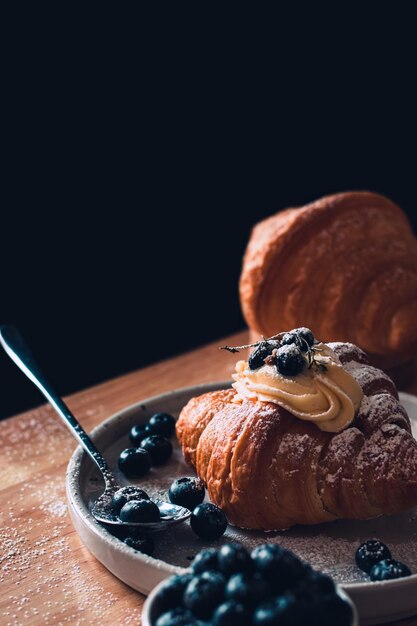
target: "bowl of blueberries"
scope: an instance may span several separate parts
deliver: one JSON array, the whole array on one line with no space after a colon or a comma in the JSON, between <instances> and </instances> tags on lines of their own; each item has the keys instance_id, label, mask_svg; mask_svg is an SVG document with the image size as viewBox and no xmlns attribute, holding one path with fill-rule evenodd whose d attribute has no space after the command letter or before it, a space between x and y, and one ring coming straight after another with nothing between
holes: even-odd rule
<instances>
[{"instance_id":1,"label":"bowl of blueberries","mask_svg":"<svg viewBox=\"0 0 417 626\"><path fill-rule=\"evenodd\" d=\"M142 626L278 626L358 626L358 616L354 605L344 591L328 576L314 569L307 563L298 558L294 553L276 544L264 544L258 546L250 552L242 545L237 543L228 543L217 549L213 547L203 549L194 559L190 567L185 573L172 576L161 583L151 592L144 605L142 617Z\"/></svg>"}]
</instances>

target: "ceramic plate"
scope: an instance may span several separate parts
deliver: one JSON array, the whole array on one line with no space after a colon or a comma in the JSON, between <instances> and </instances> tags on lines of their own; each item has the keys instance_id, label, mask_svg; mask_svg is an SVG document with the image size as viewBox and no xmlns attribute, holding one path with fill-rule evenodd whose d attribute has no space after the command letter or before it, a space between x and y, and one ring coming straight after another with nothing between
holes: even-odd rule
<instances>
[{"instance_id":1,"label":"ceramic plate","mask_svg":"<svg viewBox=\"0 0 417 626\"><path fill-rule=\"evenodd\" d=\"M376 536L389 545L394 557L408 564L413 572L417 572L417 508L396 516L383 517L367 521L338 521L312 527L297 527L284 532L265 533L229 527L223 538L209 544L219 546L226 542L240 541L250 549L263 542L276 542L290 549L317 568L331 575L345 590L356 604L363 624L381 623L403 618L417 613L417 574L407 578L388 582L370 583L366 575L356 568L354 561L355 551L360 542ZM104 527L96 522L89 511L92 502L102 491L101 479L92 462L81 449L77 448L70 461L67 473L67 491L70 514L74 525L83 542L99 561L115 575L134 589L147 594L164 578L187 567L197 552L208 544L196 538L187 522L155 536L156 549L152 558L135 551L107 532ZM227 387L230 383L216 384L183 389L157 396L122 410L92 431L92 438L114 468L121 449L129 447L128 432L133 424L144 422L155 412L162 411L177 415L191 397L216 389ZM179 447L175 444L173 458L165 465L153 470L144 478L136 482L152 496L167 499L166 492L174 478L193 474L183 461ZM417 436L417 397L401 392L401 402L412 420L414 437ZM128 482L116 468L116 473L122 485Z\"/></svg>"}]
</instances>

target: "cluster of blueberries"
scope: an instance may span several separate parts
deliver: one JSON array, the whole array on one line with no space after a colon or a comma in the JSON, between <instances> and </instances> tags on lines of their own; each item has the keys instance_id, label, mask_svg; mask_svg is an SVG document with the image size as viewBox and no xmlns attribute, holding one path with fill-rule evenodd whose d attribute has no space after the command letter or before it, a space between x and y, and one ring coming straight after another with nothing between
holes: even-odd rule
<instances>
[{"instance_id":1,"label":"cluster of blueberries","mask_svg":"<svg viewBox=\"0 0 417 626\"><path fill-rule=\"evenodd\" d=\"M272 357L273 351L275 356L273 360L279 373L286 376L294 376L300 373L306 365L306 361L303 354L309 352L315 341L314 335L310 329L302 327L293 330L284 334L280 340L271 339L260 342L250 356L248 362L249 368L253 370L263 366L267 357Z\"/></svg>"},{"instance_id":2,"label":"cluster of blueberries","mask_svg":"<svg viewBox=\"0 0 417 626\"><path fill-rule=\"evenodd\" d=\"M399 561L392 558L391 552L387 546L378 539L371 539L360 545L356 552L355 558L357 566L363 571L369 574L371 581L377 581L390 580L410 576L411 572L407 565Z\"/></svg>"},{"instance_id":3,"label":"cluster of blueberries","mask_svg":"<svg viewBox=\"0 0 417 626\"><path fill-rule=\"evenodd\" d=\"M278 624L285 626L351 626L353 616L350 605L337 594L334 583L330 577L314 570L293 553L276 544L267 544L256 547L250 554L241 544L227 544L218 549L210 548L202 550L194 559L189 572L169 578L162 586L157 597L158 614L154 626L201 626L209 624L215 626L272 626Z\"/></svg>"},{"instance_id":4,"label":"cluster of blueberries","mask_svg":"<svg viewBox=\"0 0 417 626\"><path fill-rule=\"evenodd\" d=\"M159 466L168 461L172 454L173 448L169 438L175 433L175 419L167 413L156 413L144 424L134 425L128 435L134 447L123 450L118 459L119 468L128 478L138 478L144 476L152 466ZM172 503L189 509L192 513L190 520L191 528L198 537L208 540L218 539L224 533L228 523L224 512L214 504L203 502L205 497L205 485L199 478L183 477L175 480L171 485L168 492L169 499ZM158 507L144 490L134 485L128 485L120 489L114 494L112 503L114 514L127 524L159 522L160 512ZM132 527L116 531L129 546L150 555L154 549L154 543L150 536Z\"/></svg>"},{"instance_id":5,"label":"cluster of blueberries","mask_svg":"<svg viewBox=\"0 0 417 626\"><path fill-rule=\"evenodd\" d=\"M171 457L173 450L172 444L169 439L175 432L175 419L170 415L166 413L157 413L150 418L146 424L140 424L133 426L130 432L129 437L134 447L123 450L119 456L118 463L120 470L124 473L126 477L134 477L138 478L143 476L150 470L152 466L158 466L163 464Z\"/></svg>"}]
</instances>

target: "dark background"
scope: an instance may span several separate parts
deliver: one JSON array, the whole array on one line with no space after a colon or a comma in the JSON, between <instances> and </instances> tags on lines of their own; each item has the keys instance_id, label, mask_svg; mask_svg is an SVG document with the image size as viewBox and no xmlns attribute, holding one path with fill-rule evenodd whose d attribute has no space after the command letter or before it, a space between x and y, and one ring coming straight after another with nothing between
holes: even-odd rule
<instances>
[{"instance_id":1,"label":"dark background","mask_svg":"<svg viewBox=\"0 0 417 626\"><path fill-rule=\"evenodd\" d=\"M180 39L142 41L142 32L117 44L107 31L92 45L86 33L69 36L57 31L50 39L35 38L28 47L15 40L6 56L14 62L2 86L7 112L3 120L3 154L0 258L1 264L0 323L12 323L21 329L47 373L64 395L215 339L243 327L237 288L243 252L253 223L280 209L302 204L329 193L354 189L367 189L387 194L407 212L417 233L415 177L415 128L411 79L403 59L408 59L407 36L394 46L385 29L377 33L376 42L366 52L366 32L356 34L354 49L340 49L334 66L334 41L314 45L314 57L295 46L283 59L272 39L255 52L247 38L233 48L226 32L217 40L197 32L191 43ZM0 352L0 418L41 403L41 397L4 354Z\"/></svg>"}]
</instances>

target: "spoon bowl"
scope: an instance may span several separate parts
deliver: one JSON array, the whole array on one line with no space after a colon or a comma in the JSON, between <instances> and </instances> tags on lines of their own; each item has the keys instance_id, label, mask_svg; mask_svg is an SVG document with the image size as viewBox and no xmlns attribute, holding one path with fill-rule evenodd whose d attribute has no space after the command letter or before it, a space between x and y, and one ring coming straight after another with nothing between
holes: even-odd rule
<instances>
[{"instance_id":1,"label":"spoon bowl","mask_svg":"<svg viewBox=\"0 0 417 626\"><path fill-rule=\"evenodd\" d=\"M90 513L102 524L134 527L139 528L147 532L156 532L164 530L169 526L172 526L185 521L191 516L191 512L187 509L159 499L152 500L159 508L161 519L157 522L124 522L114 513L112 505L112 497L115 490L106 490L94 503Z\"/></svg>"}]
</instances>

